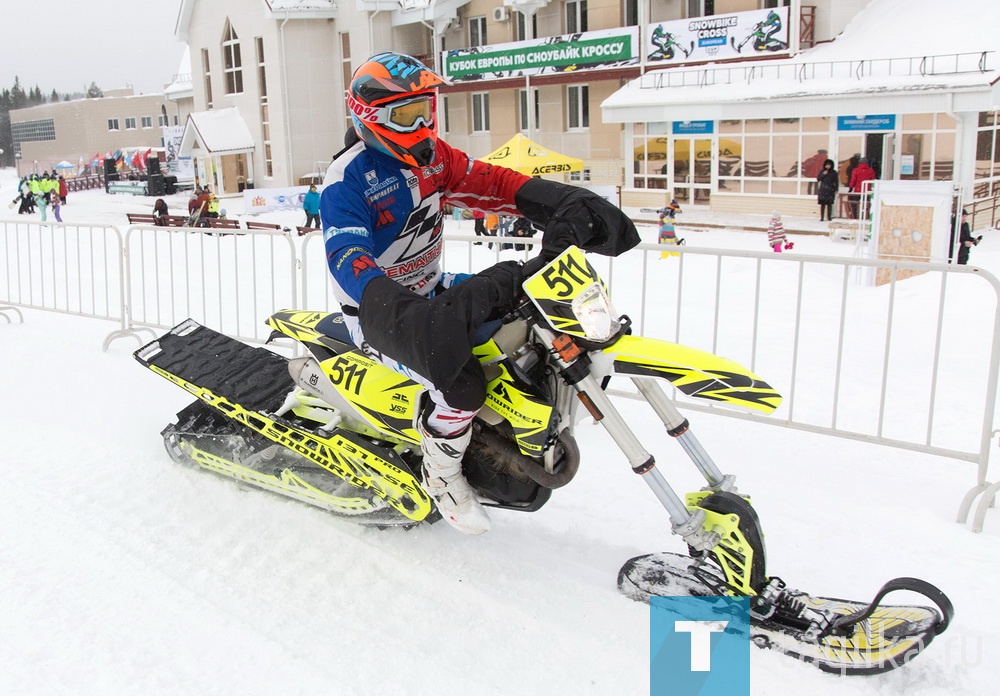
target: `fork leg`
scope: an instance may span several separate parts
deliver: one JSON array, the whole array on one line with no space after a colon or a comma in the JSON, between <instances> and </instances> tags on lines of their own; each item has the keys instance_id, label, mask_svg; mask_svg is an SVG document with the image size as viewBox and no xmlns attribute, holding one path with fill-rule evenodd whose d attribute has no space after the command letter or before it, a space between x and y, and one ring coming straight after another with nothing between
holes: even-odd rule
<instances>
[{"instance_id":1,"label":"fork leg","mask_svg":"<svg viewBox=\"0 0 1000 696\"><path fill-rule=\"evenodd\" d=\"M655 380L632 378L632 381L665 426L669 435L676 438L713 490L734 491L734 476L724 476L693 433L689 429L689 422L677 409Z\"/></svg>"}]
</instances>

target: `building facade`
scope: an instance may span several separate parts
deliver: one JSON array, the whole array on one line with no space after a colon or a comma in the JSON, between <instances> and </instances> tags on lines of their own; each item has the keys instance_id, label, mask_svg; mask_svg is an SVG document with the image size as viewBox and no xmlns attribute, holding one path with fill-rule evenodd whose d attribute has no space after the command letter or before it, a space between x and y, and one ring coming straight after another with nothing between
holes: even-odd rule
<instances>
[{"instance_id":1,"label":"building facade","mask_svg":"<svg viewBox=\"0 0 1000 696\"><path fill-rule=\"evenodd\" d=\"M134 95L131 89L108 90L104 97L52 103L11 111L11 127L18 168L21 175L54 170L55 165L62 161L89 167L96 154L113 153L124 148L158 148L162 145L161 126L180 122L181 115L173 104L161 94Z\"/></svg>"}]
</instances>

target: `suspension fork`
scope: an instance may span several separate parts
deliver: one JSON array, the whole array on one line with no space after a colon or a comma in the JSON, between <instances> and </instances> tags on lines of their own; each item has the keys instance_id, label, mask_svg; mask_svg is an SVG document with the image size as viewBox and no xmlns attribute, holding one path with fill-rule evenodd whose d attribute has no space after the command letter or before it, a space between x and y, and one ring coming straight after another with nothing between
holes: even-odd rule
<instances>
[{"instance_id":1,"label":"suspension fork","mask_svg":"<svg viewBox=\"0 0 1000 696\"><path fill-rule=\"evenodd\" d=\"M666 510L671 521L672 531L682 537L687 544L696 550L709 550L715 547L721 538L718 532L705 530L704 525L706 515L704 510L690 511L656 466L654 457L647 451L625 421L590 370L591 363L585 352L568 361L557 351L553 351L551 360L559 367L562 378L572 387L595 421L600 422L628 459L634 473L640 475ZM551 346L555 344L557 335L545 328L537 325L532 328L546 344Z\"/></svg>"},{"instance_id":2,"label":"suspension fork","mask_svg":"<svg viewBox=\"0 0 1000 696\"><path fill-rule=\"evenodd\" d=\"M709 484L710 490L735 492L735 477L731 475L723 475L710 456L690 429L688 420L679 412L658 383L652 379L632 378L632 381L664 425L668 434L676 439Z\"/></svg>"}]
</instances>

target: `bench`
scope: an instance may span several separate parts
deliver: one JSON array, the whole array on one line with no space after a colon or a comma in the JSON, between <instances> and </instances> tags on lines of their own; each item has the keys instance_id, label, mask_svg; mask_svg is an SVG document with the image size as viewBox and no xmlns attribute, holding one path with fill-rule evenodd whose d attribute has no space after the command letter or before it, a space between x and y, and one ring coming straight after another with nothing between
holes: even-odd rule
<instances>
[{"instance_id":1,"label":"bench","mask_svg":"<svg viewBox=\"0 0 1000 696\"><path fill-rule=\"evenodd\" d=\"M320 231L319 228L305 227L299 226L296 228L299 236L303 236L315 231Z\"/></svg>"},{"instance_id":2,"label":"bench","mask_svg":"<svg viewBox=\"0 0 1000 696\"><path fill-rule=\"evenodd\" d=\"M141 214L127 213L128 223L131 224L154 225L156 224L154 215L150 214Z\"/></svg>"},{"instance_id":3,"label":"bench","mask_svg":"<svg viewBox=\"0 0 1000 696\"><path fill-rule=\"evenodd\" d=\"M245 223L247 230L280 230L282 229L281 225L272 223L250 221L246 221Z\"/></svg>"},{"instance_id":4,"label":"bench","mask_svg":"<svg viewBox=\"0 0 1000 696\"><path fill-rule=\"evenodd\" d=\"M208 227L220 229L240 229L240 221L237 219L204 218L203 218L203 220L207 220Z\"/></svg>"},{"instance_id":5,"label":"bench","mask_svg":"<svg viewBox=\"0 0 1000 696\"><path fill-rule=\"evenodd\" d=\"M183 227L187 225L189 219L187 216L173 215L167 215L162 217L167 227Z\"/></svg>"}]
</instances>

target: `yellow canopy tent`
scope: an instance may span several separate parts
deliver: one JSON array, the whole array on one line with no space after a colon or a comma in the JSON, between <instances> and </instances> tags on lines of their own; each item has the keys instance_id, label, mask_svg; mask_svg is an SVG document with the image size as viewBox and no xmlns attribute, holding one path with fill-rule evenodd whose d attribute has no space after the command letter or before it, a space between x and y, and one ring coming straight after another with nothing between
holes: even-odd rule
<instances>
[{"instance_id":1,"label":"yellow canopy tent","mask_svg":"<svg viewBox=\"0 0 1000 696\"><path fill-rule=\"evenodd\" d=\"M634 150L634 159L640 161L645 159L654 160L666 160L667 148L667 137L658 137L647 142L645 146L639 145ZM718 153L720 157L738 157L743 153L740 143L732 140L720 138L718 142ZM695 159L711 159L711 140L698 138L695 142ZM675 143L675 158L682 159L689 159L690 139L678 139Z\"/></svg>"},{"instance_id":2,"label":"yellow canopy tent","mask_svg":"<svg viewBox=\"0 0 1000 696\"><path fill-rule=\"evenodd\" d=\"M584 168L583 160L564 155L548 149L526 138L519 133L493 152L479 159L484 162L510 168L530 176L578 171Z\"/></svg>"}]
</instances>

